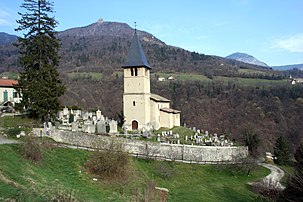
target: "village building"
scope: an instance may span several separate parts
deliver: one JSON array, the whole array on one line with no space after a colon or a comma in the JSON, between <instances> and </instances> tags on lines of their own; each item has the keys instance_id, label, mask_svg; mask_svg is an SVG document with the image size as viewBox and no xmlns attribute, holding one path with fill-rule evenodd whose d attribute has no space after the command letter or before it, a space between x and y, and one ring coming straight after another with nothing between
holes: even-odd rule
<instances>
[{"instance_id":1,"label":"village building","mask_svg":"<svg viewBox=\"0 0 303 202\"><path fill-rule=\"evenodd\" d=\"M139 130L148 131L154 129L158 129L161 127L171 128L174 126L180 126L180 111L176 110L170 108L170 100L150 92L150 72L151 68L147 61L136 31L135 32L132 42L131 48L128 54L125 62L122 67L124 70L124 83L123 106L123 111L125 119L124 126L126 130Z\"/></svg>"},{"instance_id":2,"label":"village building","mask_svg":"<svg viewBox=\"0 0 303 202\"><path fill-rule=\"evenodd\" d=\"M18 91L16 90L15 85L19 83L15 80L5 79L0 79L0 105L15 105L15 103L20 103L21 101L21 97Z\"/></svg>"}]
</instances>

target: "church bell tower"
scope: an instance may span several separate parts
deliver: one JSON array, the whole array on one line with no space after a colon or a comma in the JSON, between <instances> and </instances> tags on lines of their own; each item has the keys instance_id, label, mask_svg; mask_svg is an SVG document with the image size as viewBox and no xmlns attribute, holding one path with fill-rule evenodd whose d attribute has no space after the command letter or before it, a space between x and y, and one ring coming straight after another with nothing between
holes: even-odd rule
<instances>
[{"instance_id":1,"label":"church bell tower","mask_svg":"<svg viewBox=\"0 0 303 202\"><path fill-rule=\"evenodd\" d=\"M136 30L135 31L132 41L131 48L128 54L125 62L122 67L124 70L124 83L123 106L123 111L125 119L124 125L127 130L141 130L149 125L151 121L150 119L151 115L150 99L151 95L150 90L150 70L151 68L148 63L146 58Z\"/></svg>"}]
</instances>

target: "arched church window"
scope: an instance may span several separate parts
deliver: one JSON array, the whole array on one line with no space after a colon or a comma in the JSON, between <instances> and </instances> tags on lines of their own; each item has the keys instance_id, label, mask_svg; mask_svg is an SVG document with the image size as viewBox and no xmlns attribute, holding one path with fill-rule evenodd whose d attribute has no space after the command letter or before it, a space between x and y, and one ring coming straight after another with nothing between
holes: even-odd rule
<instances>
[{"instance_id":1,"label":"arched church window","mask_svg":"<svg viewBox=\"0 0 303 202\"><path fill-rule=\"evenodd\" d=\"M138 70L139 69L135 68L135 76L138 76Z\"/></svg>"},{"instance_id":2,"label":"arched church window","mask_svg":"<svg viewBox=\"0 0 303 202\"><path fill-rule=\"evenodd\" d=\"M134 102L133 100L133 106L137 105L136 104L135 100Z\"/></svg>"},{"instance_id":3,"label":"arched church window","mask_svg":"<svg viewBox=\"0 0 303 202\"><path fill-rule=\"evenodd\" d=\"M131 68L131 76L134 76L134 70L135 69Z\"/></svg>"}]
</instances>

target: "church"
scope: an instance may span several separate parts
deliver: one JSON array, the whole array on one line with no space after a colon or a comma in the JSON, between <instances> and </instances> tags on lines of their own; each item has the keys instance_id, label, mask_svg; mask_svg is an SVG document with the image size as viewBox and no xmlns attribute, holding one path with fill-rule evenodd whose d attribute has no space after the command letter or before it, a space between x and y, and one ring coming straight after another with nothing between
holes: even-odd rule
<instances>
[{"instance_id":1,"label":"church","mask_svg":"<svg viewBox=\"0 0 303 202\"><path fill-rule=\"evenodd\" d=\"M147 61L136 30L135 31L130 49L122 67L124 70L124 82L123 105L123 111L125 119L124 126L127 130L138 130L149 131L154 129L156 130L162 127L169 128L176 126L180 126L180 111L170 108L170 100L158 95L150 93L150 72L151 68Z\"/></svg>"}]
</instances>

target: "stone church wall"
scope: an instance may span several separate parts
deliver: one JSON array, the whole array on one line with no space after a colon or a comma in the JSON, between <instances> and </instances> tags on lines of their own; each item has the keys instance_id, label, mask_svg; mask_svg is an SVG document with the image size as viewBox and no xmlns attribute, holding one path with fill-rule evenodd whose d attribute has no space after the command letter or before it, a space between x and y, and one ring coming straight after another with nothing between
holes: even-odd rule
<instances>
[{"instance_id":1,"label":"stone church wall","mask_svg":"<svg viewBox=\"0 0 303 202\"><path fill-rule=\"evenodd\" d=\"M106 149L110 142L114 140L123 143L125 150L129 153L136 155L144 156L152 158L158 157L164 159L176 160L193 161L203 162L204 161L209 163L213 162L222 161L232 161L234 157L244 157L248 155L248 151L247 147L225 147L203 146L199 146L171 144L164 144L142 141L126 139L127 138L114 138L106 136L102 136L91 134L79 132L65 131L54 129L47 132L38 128L37 129L33 129L33 133L38 136L42 135L47 136L53 139L58 142L63 143L84 147Z\"/></svg>"}]
</instances>

